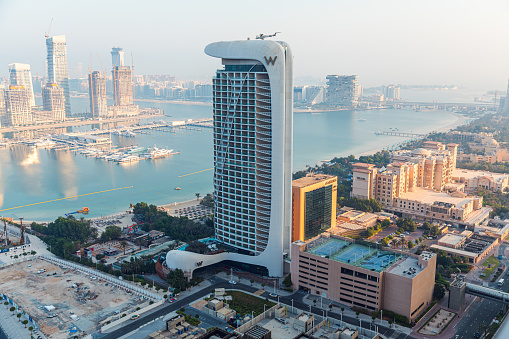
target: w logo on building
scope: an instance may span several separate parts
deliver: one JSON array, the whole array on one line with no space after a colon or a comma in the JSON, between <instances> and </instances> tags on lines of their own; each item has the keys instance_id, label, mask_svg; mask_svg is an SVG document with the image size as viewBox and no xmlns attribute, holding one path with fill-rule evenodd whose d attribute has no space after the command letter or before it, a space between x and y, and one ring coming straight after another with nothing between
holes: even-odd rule
<instances>
[{"instance_id":1,"label":"w logo on building","mask_svg":"<svg viewBox=\"0 0 509 339\"><path fill-rule=\"evenodd\" d=\"M271 57L267 58L266 56L264 57L267 65L274 65L277 59L277 56L274 57L274 59Z\"/></svg>"}]
</instances>

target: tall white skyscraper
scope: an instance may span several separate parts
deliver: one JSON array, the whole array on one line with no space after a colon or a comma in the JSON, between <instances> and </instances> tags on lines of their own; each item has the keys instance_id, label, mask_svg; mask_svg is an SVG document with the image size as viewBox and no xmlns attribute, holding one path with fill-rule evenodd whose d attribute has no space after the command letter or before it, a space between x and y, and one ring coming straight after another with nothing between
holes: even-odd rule
<instances>
[{"instance_id":1,"label":"tall white skyscraper","mask_svg":"<svg viewBox=\"0 0 509 339\"><path fill-rule=\"evenodd\" d=\"M68 68L66 46L66 41L65 34L61 36L55 36L46 38L47 54L48 80L49 83L55 83L64 90L65 102L65 111L67 115L71 115L71 106L69 88L69 83Z\"/></svg>"},{"instance_id":2,"label":"tall white skyscraper","mask_svg":"<svg viewBox=\"0 0 509 339\"><path fill-rule=\"evenodd\" d=\"M122 48L118 47L113 47L111 52L112 58L112 66L115 67L119 67L124 66L124 52Z\"/></svg>"},{"instance_id":3,"label":"tall white skyscraper","mask_svg":"<svg viewBox=\"0 0 509 339\"><path fill-rule=\"evenodd\" d=\"M14 63L9 65L9 71L10 85L15 86L17 85L24 86L25 89L28 90L30 97L30 105L35 106L34 94L30 66L29 64Z\"/></svg>"},{"instance_id":4,"label":"tall white skyscraper","mask_svg":"<svg viewBox=\"0 0 509 339\"><path fill-rule=\"evenodd\" d=\"M170 268L180 268L188 272L194 270L196 261L200 266L209 265L226 259L267 268L269 276L283 276L283 257L289 253L292 208L291 201L293 126L293 56L290 48L286 43L266 40L246 40L212 43L205 48L205 53L214 57L221 58L224 68L217 71L213 81L214 153L214 189L215 209L214 214L216 238L223 243L237 249L237 253L223 253L215 255L199 255L182 251L173 251L167 254L166 265Z\"/></svg>"}]
</instances>

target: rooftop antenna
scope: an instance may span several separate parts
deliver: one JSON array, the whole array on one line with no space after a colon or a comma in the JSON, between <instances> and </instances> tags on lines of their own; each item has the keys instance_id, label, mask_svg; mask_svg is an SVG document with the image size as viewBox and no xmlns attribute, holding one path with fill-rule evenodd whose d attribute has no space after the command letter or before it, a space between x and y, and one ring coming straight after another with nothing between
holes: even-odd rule
<instances>
[{"instance_id":1,"label":"rooftop antenna","mask_svg":"<svg viewBox=\"0 0 509 339\"><path fill-rule=\"evenodd\" d=\"M274 34L266 35L262 33L256 36L256 39L262 40L266 39L264 38L274 37L278 34L282 32L275 32Z\"/></svg>"},{"instance_id":2,"label":"rooftop antenna","mask_svg":"<svg viewBox=\"0 0 509 339\"><path fill-rule=\"evenodd\" d=\"M47 32L45 32L45 35L46 39L49 38L50 30L52 25L53 17L50 22L50 24Z\"/></svg>"}]
</instances>

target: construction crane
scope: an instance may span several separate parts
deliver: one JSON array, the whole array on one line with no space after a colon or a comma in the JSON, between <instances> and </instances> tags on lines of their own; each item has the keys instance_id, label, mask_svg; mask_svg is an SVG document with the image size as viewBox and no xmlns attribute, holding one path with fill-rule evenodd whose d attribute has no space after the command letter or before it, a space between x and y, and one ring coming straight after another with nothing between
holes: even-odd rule
<instances>
[{"instance_id":1,"label":"construction crane","mask_svg":"<svg viewBox=\"0 0 509 339\"><path fill-rule=\"evenodd\" d=\"M49 38L50 30L52 25L53 19L53 17L50 22L50 24L47 32L45 32L45 35L46 39Z\"/></svg>"},{"instance_id":2,"label":"construction crane","mask_svg":"<svg viewBox=\"0 0 509 339\"><path fill-rule=\"evenodd\" d=\"M23 219L24 218L19 218L20 220L21 228L20 235L20 239L19 244L24 246L25 242L24 236L25 228L22 221Z\"/></svg>"},{"instance_id":3,"label":"construction crane","mask_svg":"<svg viewBox=\"0 0 509 339\"><path fill-rule=\"evenodd\" d=\"M8 235L7 230L6 221L7 220L3 219L4 223L4 246L7 247L9 243Z\"/></svg>"},{"instance_id":4,"label":"construction crane","mask_svg":"<svg viewBox=\"0 0 509 339\"><path fill-rule=\"evenodd\" d=\"M256 36L256 39L264 40L265 38L274 37L278 34L282 32L276 32L273 34L268 35L262 34L260 34Z\"/></svg>"}]
</instances>

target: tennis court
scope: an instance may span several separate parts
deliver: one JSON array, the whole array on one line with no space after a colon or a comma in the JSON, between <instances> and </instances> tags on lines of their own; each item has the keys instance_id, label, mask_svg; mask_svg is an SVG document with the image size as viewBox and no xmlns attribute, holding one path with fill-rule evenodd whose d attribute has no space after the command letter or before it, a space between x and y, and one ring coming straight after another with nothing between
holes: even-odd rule
<instances>
[{"instance_id":1,"label":"tennis court","mask_svg":"<svg viewBox=\"0 0 509 339\"><path fill-rule=\"evenodd\" d=\"M344 247L346 246L347 242L345 241L335 239L331 239L326 242L318 246L310 251L311 253L322 256L328 256L333 254L340 250Z\"/></svg>"},{"instance_id":2,"label":"tennis court","mask_svg":"<svg viewBox=\"0 0 509 339\"><path fill-rule=\"evenodd\" d=\"M390 264L393 263L397 256L393 253L383 251L385 252L380 252L377 254L368 259L360 265L361 267L372 270L379 271L383 270L386 267Z\"/></svg>"},{"instance_id":3,"label":"tennis court","mask_svg":"<svg viewBox=\"0 0 509 339\"><path fill-rule=\"evenodd\" d=\"M363 246L355 244L353 244L350 246L341 253L334 257L335 260L343 261L343 262L352 264L358 260L359 260L375 250L371 250L370 248Z\"/></svg>"}]
</instances>

